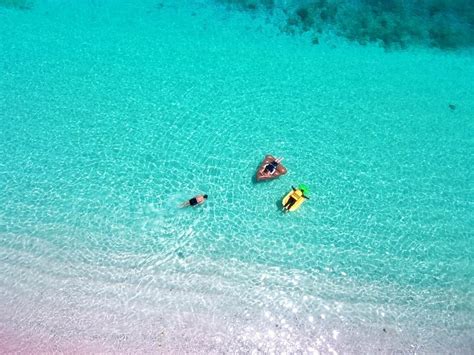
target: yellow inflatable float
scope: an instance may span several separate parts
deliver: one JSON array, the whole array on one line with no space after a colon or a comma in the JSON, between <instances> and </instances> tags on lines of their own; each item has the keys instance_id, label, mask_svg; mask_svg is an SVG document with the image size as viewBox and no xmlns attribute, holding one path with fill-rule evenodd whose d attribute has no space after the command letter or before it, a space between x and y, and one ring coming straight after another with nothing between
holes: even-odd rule
<instances>
[{"instance_id":1,"label":"yellow inflatable float","mask_svg":"<svg viewBox=\"0 0 474 355\"><path fill-rule=\"evenodd\" d=\"M293 211L297 210L306 199L309 199L308 195L309 189L303 183L296 188L292 186L292 190L283 198L282 202L283 208L285 212L289 211Z\"/></svg>"}]
</instances>

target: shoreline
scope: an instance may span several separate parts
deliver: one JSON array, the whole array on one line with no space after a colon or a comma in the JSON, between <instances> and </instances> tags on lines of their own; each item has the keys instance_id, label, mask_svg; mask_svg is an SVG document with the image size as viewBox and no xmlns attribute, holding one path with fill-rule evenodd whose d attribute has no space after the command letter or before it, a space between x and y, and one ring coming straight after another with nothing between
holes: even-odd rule
<instances>
[{"instance_id":1,"label":"shoreline","mask_svg":"<svg viewBox=\"0 0 474 355\"><path fill-rule=\"evenodd\" d=\"M452 351L464 352L474 345L469 328L469 312L443 315L444 311L427 308L422 310L419 304L406 305L390 302L383 304L375 301L382 291L388 295L400 293L380 284L379 291L372 285L347 285L345 290L322 275L272 268L229 260L225 263L200 258L193 260L171 259L167 265L158 265L138 274L130 268L124 270L122 281L106 281L97 277L98 273L104 277L119 271L87 264L70 266L54 266L47 260L35 262L38 274L29 276L44 286L33 291L25 288L34 282L24 278L26 273L20 268L4 268L10 277L21 281L24 286L15 288L15 298L3 297L0 321L0 349L25 352L32 351L88 352L117 351L161 351L175 353L226 351L262 351L381 352L397 351L430 353ZM360 297L350 301L342 301L338 294L349 294L351 289L358 293L362 292L368 303L363 303ZM456 330L456 323L439 327L435 320L441 318L464 325L465 331ZM74 275L80 267L82 275L91 275L90 279L82 277L80 282ZM63 270L52 279L50 273L43 273L48 269ZM257 280L252 279L258 270L264 270ZM312 287L326 290L325 294L317 290L310 291ZM126 282L133 279L140 280L138 284ZM187 270L192 265L194 271L191 275ZM413 295L424 291L414 290Z\"/></svg>"}]
</instances>

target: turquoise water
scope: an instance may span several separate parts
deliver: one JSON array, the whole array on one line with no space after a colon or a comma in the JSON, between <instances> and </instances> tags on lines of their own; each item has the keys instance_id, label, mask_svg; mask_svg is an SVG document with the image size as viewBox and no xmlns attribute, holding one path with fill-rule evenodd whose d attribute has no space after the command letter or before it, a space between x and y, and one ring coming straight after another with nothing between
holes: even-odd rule
<instances>
[{"instance_id":1,"label":"turquoise water","mask_svg":"<svg viewBox=\"0 0 474 355\"><path fill-rule=\"evenodd\" d=\"M303 33L309 34L311 43L319 43L324 34L333 33L360 44L377 43L387 49L400 49L416 46L434 47L446 50L474 47L474 2L468 0L303 0L215 0L231 8L256 14L263 15L284 33L297 35Z\"/></svg>"},{"instance_id":2,"label":"turquoise water","mask_svg":"<svg viewBox=\"0 0 474 355\"><path fill-rule=\"evenodd\" d=\"M0 347L7 351L42 351L217 352L221 351L374 352L470 353L474 347L473 220L473 165L474 63L471 52L445 52L416 48L388 53L378 47L361 47L333 37L315 47L303 36L289 37L257 15L231 12L210 3L189 0L177 5L166 2L101 1L73 2L47 0L34 3L30 10L0 7L0 264ZM267 153L283 157L289 173L278 180L256 184L253 179L257 166ZM279 201L294 184L307 183L312 197L296 213L282 214ZM197 209L177 209L179 203L198 193L209 193L209 201Z\"/></svg>"}]
</instances>

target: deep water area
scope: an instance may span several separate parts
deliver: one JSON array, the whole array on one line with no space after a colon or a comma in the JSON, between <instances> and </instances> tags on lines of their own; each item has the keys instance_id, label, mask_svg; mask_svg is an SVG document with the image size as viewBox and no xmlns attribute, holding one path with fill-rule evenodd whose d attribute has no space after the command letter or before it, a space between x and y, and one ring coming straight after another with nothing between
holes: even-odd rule
<instances>
[{"instance_id":1,"label":"deep water area","mask_svg":"<svg viewBox=\"0 0 474 355\"><path fill-rule=\"evenodd\" d=\"M313 33L313 43L319 43L319 34L329 31L360 43L378 42L386 48L404 48L410 45L418 45L448 49L470 47L474 45L474 2L469 0L318 0L219 0L217 1L252 12L262 11L275 20L281 30L287 33L294 34L308 31Z\"/></svg>"}]
</instances>

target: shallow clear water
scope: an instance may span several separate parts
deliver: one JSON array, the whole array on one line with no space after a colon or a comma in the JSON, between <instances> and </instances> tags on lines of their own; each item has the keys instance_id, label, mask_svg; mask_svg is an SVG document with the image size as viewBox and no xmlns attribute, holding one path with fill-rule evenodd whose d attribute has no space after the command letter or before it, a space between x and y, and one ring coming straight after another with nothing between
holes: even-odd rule
<instances>
[{"instance_id":1,"label":"shallow clear water","mask_svg":"<svg viewBox=\"0 0 474 355\"><path fill-rule=\"evenodd\" d=\"M388 53L376 47L358 47L333 38L319 46L310 46L304 37L287 37L260 18L229 11L193 0L177 5L147 1L64 2L39 0L29 11L0 7L0 270L0 346L6 351L148 351L181 352L237 351L450 352L468 353L473 347L473 201L472 170L474 95L474 62L470 53L444 53L418 49ZM266 153L284 157L289 173L278 180L257 184L252 180L257 166ZM296 213L281 214L279 201L294 184L307 183L312 197ZM179 203L198 193L209 193L209 202L196 209L177 209Z\"/></svg>"}]
</instances>

